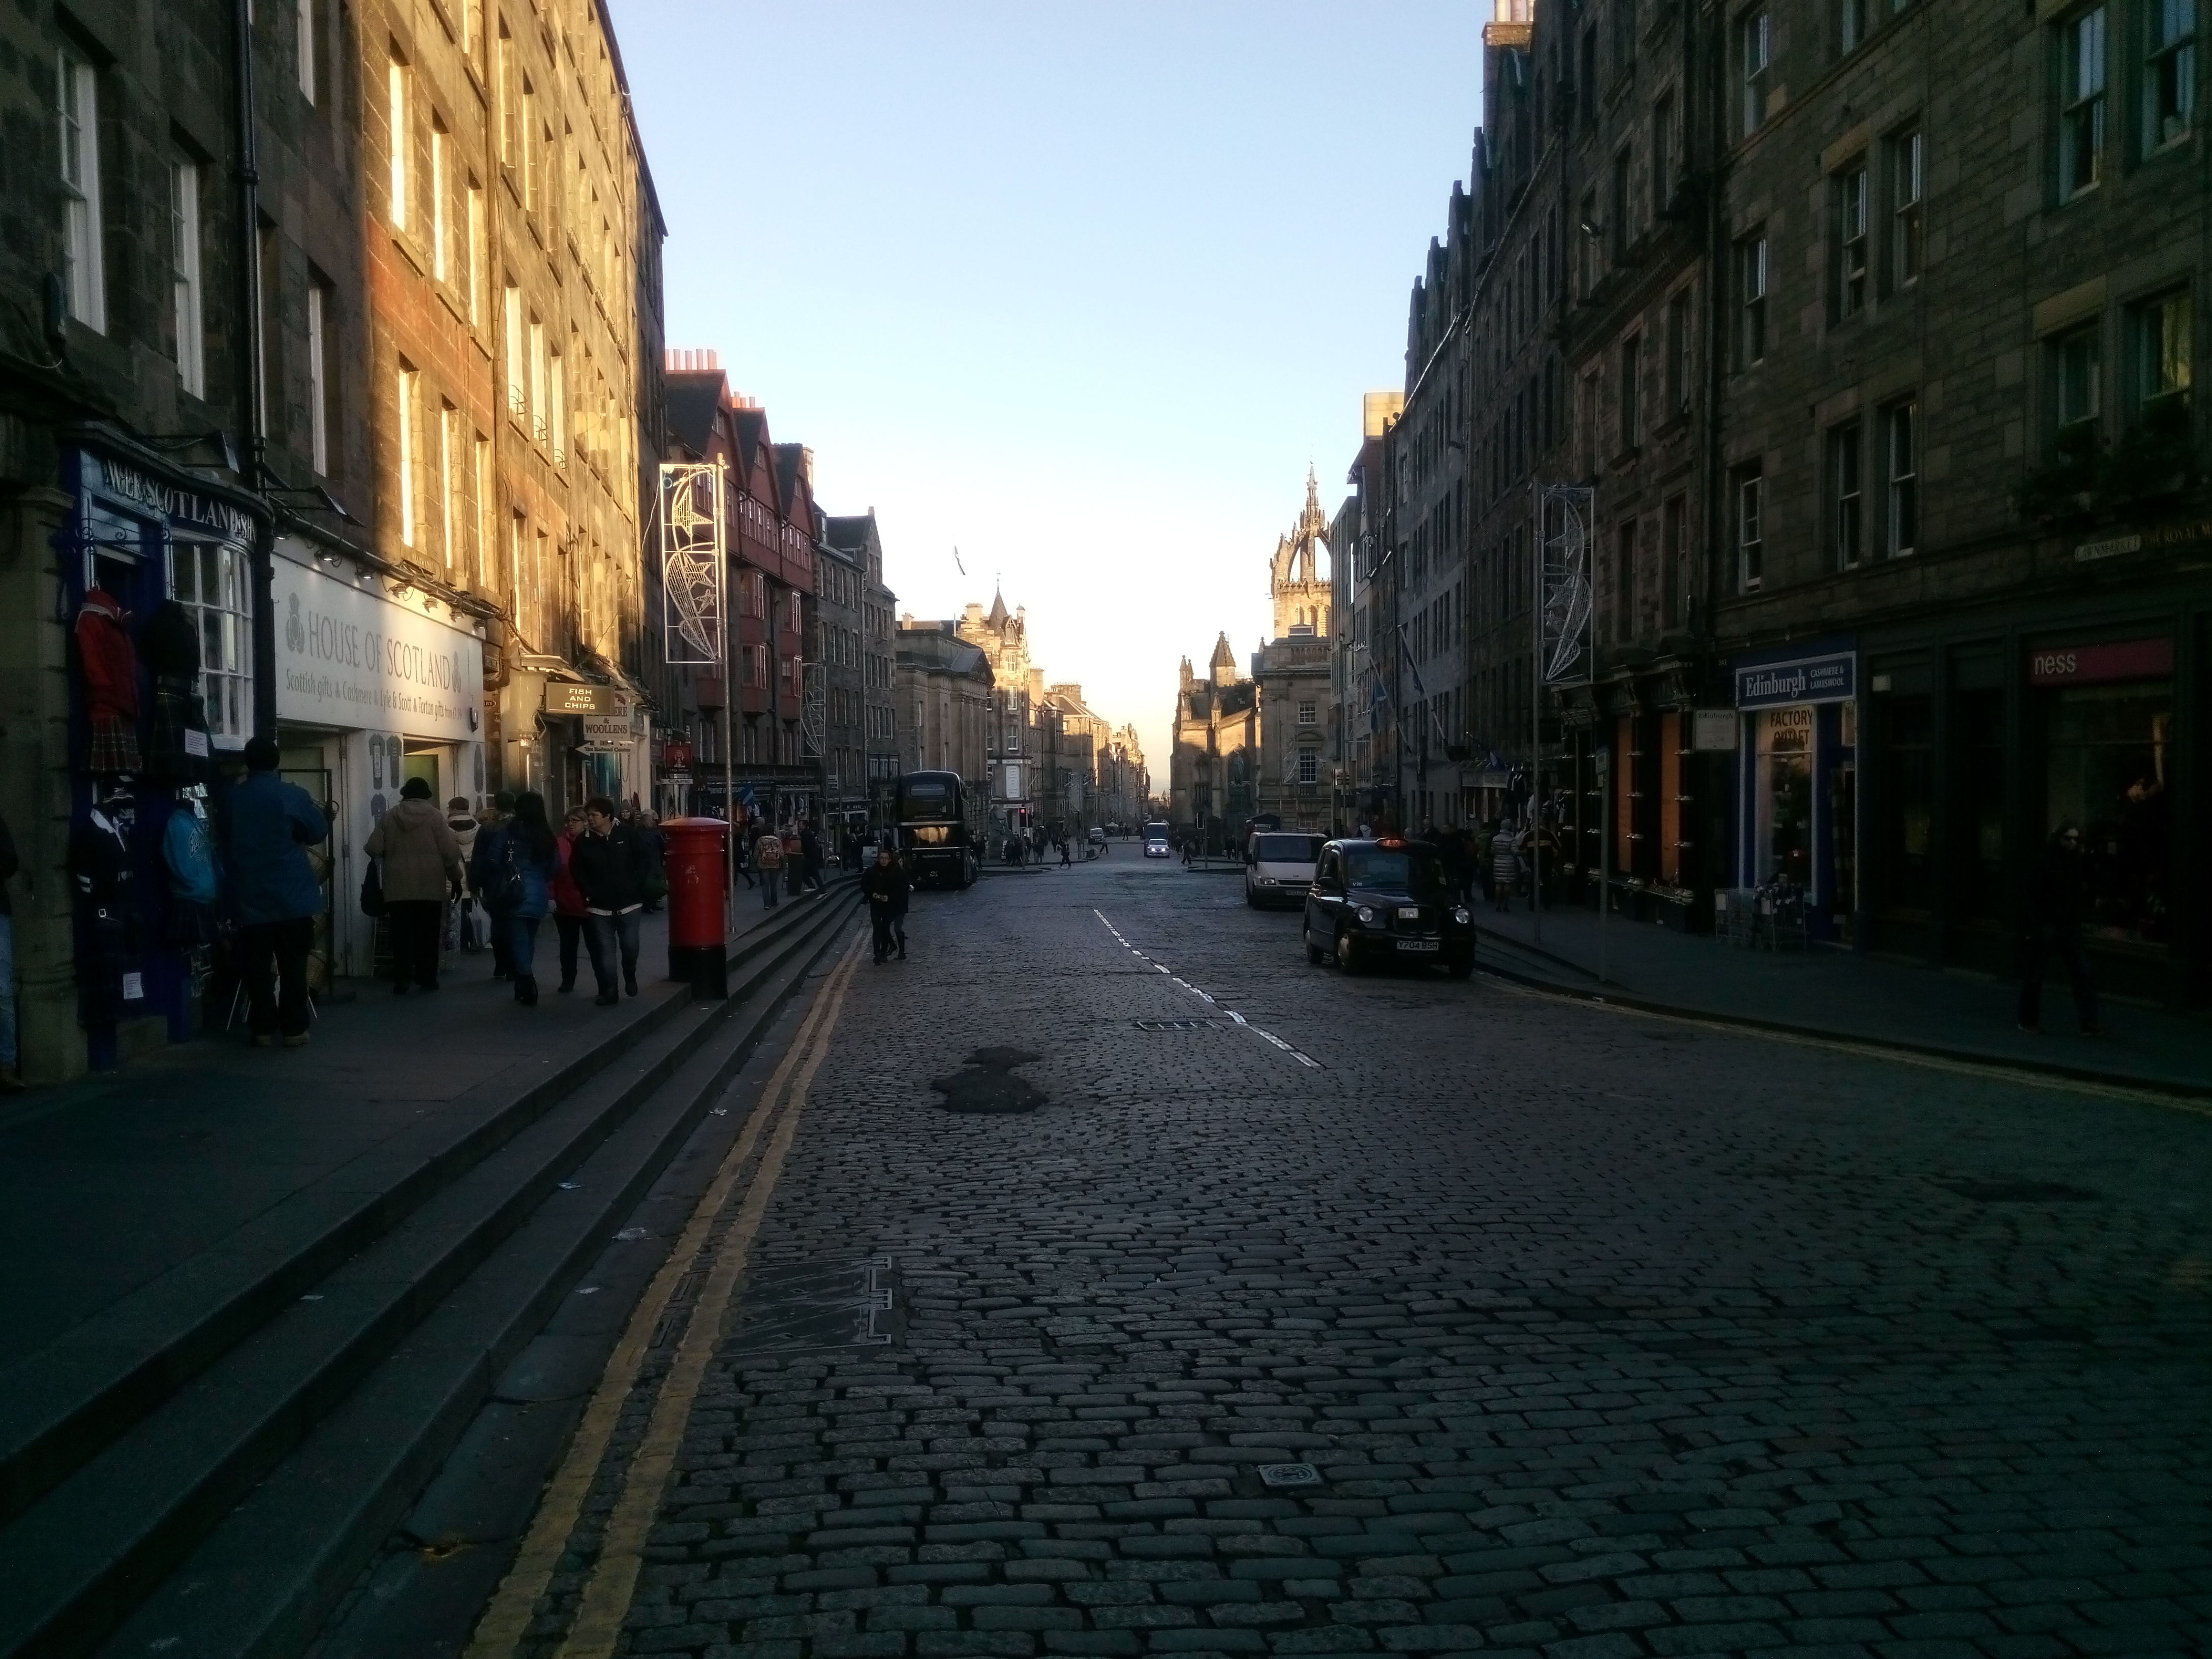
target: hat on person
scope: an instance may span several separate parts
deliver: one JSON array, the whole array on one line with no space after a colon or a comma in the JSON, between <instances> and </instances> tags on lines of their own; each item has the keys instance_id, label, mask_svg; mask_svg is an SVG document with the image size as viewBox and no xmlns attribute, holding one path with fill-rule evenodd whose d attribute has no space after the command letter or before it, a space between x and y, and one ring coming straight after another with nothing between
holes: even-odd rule
<instances>
[{"instance_id":1,"label":"hat on person","mask_svg":"<svg viewBox=\"0 0 2212 1659\"><path fill-rule=\"evenodd\" d=\"M413 777L405 781L399 792L403 799L428 800L432 795L431 787L427 780L420 777Z\"/></svg>"},{"instance_id":2,"label":"hat on person","mask_svg":"<svg viewBox=\"0 0 2212 1659\"><path fill-rule=\"evenodd\" d=\"M243 757L249 772L275 771L279 764L279 750L275 740L266 737L257 737L249 740L243 747Z\"/></svg>"}]
</instances>

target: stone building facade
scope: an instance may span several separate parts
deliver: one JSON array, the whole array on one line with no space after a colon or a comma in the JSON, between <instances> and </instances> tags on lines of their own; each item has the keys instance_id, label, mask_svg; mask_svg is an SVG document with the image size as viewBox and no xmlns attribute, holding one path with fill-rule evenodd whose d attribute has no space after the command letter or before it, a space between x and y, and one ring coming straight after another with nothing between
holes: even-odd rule
<instances>
[{"instance_id":1,"label":"stone building facade","mask_svg":"<svg viewBox=\"0 0 2212 1659\"><path fill-rule=\"evenodd\" d=\"M846 713L858 717L858 730L851 740L857 746L858 782L870 805L872 824L884 821L878 800L880 787L896 778L899 771L893 632L896 596L884 583L884 548L873 509L859 516L829 515L824 521L824 543L842 556L855 580L857 683L845 687L854 702ZM843 793L849 801L854 788L848 787Z\"/></svg>"},{"instance_id":2,"label":"stone building facade","mask_svg":"<svg viewBox=\"0 0 2212 1659\"><path fill-rule=\"evenodd\" d=\"M1330 802L1334 782L1327 739L1331 725L1331 657L1334 614L1329 523L1319 503L1317 482L1310 470L1304 509L1291 531L1280 538L1269 569L1273 635L1255 655L1253 668L1261 714L1255 795L1257 812L1275 816L1286 827L1322 831L1331 827Z\"/></svg>"},{"instance_id":3,"label":"stone building facade","mask_svg":"<svg viewBox=\"0 0 2212 1659\"><path fill-rule=\"evenodd\" d=\"M1041 774L1035 731L1044 696L1044 673L1030 657L1025 606L1009 609L996 591L989 610L970 601L954 626L957 635L983 653L993 671L994 690L987 745L993 764L988 823L994 836L1030 826L1050 792Z\"/></svg>"},{"instance_id":4,"label":"stone building facade","mask_svg":"<svg viewBox=\"0 0 2212 1659\"><path fill-rule=\"evenodd\" d=\"M967 787L969 829L981 836L989 829L994 776L999 763L993 751L994 678L989 659L982 649L962 637L954 621L915 621L902 617L896 637L896 690L899 708L900 771L945 770L958 773Z\"/></svg>"},{"instance_id":5,"label":"stone building facade","mask_svg":"<svg viewBox=\"0 0 2212 1659\"><path fill-rule=\"evenodd\" d=\"M1238 675L1234 654L1224 633L1218 637L1205 679L1195 677L1188 657L1181 664L1170 763L1170 823L1209 852L1231 851L1238 829L1256 811L1261 714L1257 684Z\"/></svg>"}]
</instances>

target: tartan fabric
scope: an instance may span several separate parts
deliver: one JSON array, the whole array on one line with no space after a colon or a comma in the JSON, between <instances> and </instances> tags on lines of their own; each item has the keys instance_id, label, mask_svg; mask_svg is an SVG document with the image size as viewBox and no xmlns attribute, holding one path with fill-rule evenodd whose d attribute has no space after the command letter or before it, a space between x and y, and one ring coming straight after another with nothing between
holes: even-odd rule
<instances>
[{"instance_id":1,"label":"tartan fabric","mask_svg":"<svg viewBox=\"0 0 2212 1659\"><path fill-rule=\"evenodd\" d=\"M84 769L94 775L135 774L143 769L136 732L131 722L112 714L96 714L90 717Z\"/></svg>"}]
</instances>

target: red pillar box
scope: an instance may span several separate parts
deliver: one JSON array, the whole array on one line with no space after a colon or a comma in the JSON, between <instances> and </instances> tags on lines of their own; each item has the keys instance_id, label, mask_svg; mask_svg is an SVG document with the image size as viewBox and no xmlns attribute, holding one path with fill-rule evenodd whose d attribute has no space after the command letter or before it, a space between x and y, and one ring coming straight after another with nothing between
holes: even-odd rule
<instances>
[{"instance_id":1,"label":"red pillar box","mask_svg":"<svg viewBox=\"0 0 2212 1659\"><path fill-rule=\"evenodd\" d=\"M670 977L691 983L696 1000L720 1000L727 997L726 929L728 824L718 818L695 817L666 819L661 824L668 894Z\"/></svg>"}]
</instances>

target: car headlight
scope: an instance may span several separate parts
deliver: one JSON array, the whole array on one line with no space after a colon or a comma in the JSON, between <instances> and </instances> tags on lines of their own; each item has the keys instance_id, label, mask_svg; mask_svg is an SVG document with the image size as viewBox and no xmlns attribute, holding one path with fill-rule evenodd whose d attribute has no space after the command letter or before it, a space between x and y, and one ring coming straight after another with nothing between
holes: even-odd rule
<instances>
[{"instance_id":1,"label":"car headlight","mask_svg":"<svg viewBox=\"0 0 2212 1659\"><path fill-rule=\"evenodd\" d=\"M1372 924L1376 919L1376 913L1370 907L1362 906L1356 912L1358 920L1363 924Z\"/></svg>"},{"instance_id":2,"label":"car headlight","mask_svg":"<svg viewBox=\"0 0 2212 1659\"><path fill-rule=\"evenodd\" d=\"M1468 909L1464 906L1456 906L1451 913L1453 921L1459 925L1468 925L1471 920Z\"/></svg>"},{"instance_id":3,"label":"car headlight","mask_svg":"<svg viewBox=\"0 0 2212 1659\"><path fill-rule=\"evenodd\" d=\"M1272 886L1279 884L1276 878L1264 876L1256 877L1256 882L1258 885Z\"/></svg>"}]
</instances>

